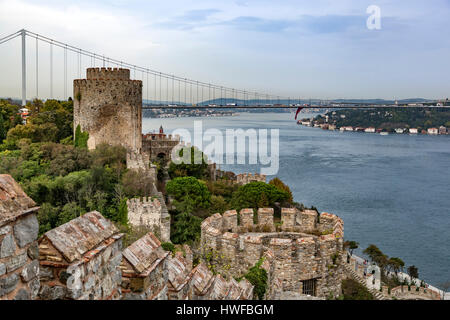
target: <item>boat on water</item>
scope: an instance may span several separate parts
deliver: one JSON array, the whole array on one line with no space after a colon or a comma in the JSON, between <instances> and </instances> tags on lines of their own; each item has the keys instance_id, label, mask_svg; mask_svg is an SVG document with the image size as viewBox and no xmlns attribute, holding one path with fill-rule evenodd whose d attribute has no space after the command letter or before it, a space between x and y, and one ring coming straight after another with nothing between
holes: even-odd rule
<instances>
[{"instance_id":1,"label":"boat on water","mask_svg":"<svg viewBox=\"0 0 450 320\"><path fill-rule=\"evenodd\" d=\"M381 132L380 135L385 136L389 135L389 133L387 132Z\"/></svg>"}]
</instances>

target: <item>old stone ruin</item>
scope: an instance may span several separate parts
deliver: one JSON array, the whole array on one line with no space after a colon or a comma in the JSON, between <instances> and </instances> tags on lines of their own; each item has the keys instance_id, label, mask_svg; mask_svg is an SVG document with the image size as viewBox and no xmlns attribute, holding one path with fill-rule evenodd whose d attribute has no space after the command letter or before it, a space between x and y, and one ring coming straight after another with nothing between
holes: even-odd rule
<instances>
[{"instance_id":1,"label":"old stone ruin","mask_svg":"<svg viewBox=\"0 0 450 320\"><path fill-rule=\"evenodd\" d=\"M156 196L130 199L127 202L129 224L136 228L143 227L157 235L158 235L163 242L170 242L170 217L162 193L157 192Z\"/></svg>"},{"instance_id":2,"label":"old stone ruin","mask_svg":"<svg viewBox=\"0 0 450 320\"><path fill-rule=\"evenodd\" d=\"M219 275L215 275L202 262L193 268L192 252L188 246L183 246L183 252L172 253L165 251L157 237L151 231L123 250L122 245L123 235L113 223L95 211L87 213L45 233L38 239L39 224L36 216L39 208L23 191L10 175L0 175L0 300L54 300L59 299L82 300L107 300L130 299L146 300L213 299L253 299L253 287L246 279L239 282L233 280L227 281Z\"/></svg>"},{"instance_id":3,"label":"old stone ruin","mask_svg":"<svg viewBox=\"0 0 450 320\"><path fill-rule=\"evenodd\" d=\"M268 272L269 283L268 287L267 298L272 299L284 292L292 292L298 295L307 295L321 297L338 296L341 291L341 282L344 278L343 261L343 221L337 216L326 213L319 214L313 210L300 211L294 208L283 208L281 214L281 222L276 226L274 222L274 212L272 208L260 208L255 216L253 209L242 209L239 214L235 211L228 211L223 214L216 214L203 221L201 228L201 241L203 247L217 251L224 257L223 263L232 265L229 271L231 276L239 277L246 273L248 269L264 258L263 268Z\"/></svg>"},{"instance_id":4,"label":"old stone ruin","mask_svg":"<svg viewBox=\"0 0 450 320\"><path fill-rule=\"evenodd\" d=\"M244 174L240 174L236 175L236 183L239 184L244 185L248 184L252 182L266 182L266 175L255 173L256 174L246 173L242 173Z\"/></svg>"},{"instance_id":5,"label":"old stone ruin","mask_svg":"<svg viewBox=\"0 0 450 320\"><path fill-rule=\"evenodd\" d=\"M36 299L39 292L40 285L39 280L39 263L38 259L39 253L37 242L39 227L36 215L38 208L33 200L29 198L11 176L7 175L0 175L0 300L23 300Z\"/></svg>"}]
</instances>

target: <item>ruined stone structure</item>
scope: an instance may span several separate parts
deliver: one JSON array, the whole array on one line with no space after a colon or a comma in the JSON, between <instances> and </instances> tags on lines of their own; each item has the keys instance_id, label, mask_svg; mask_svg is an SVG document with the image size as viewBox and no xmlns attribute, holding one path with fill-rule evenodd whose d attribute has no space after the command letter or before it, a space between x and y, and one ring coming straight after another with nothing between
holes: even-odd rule
<instances>
[{"instance_id":1,"label":"ruined stone structure","mask_svg":"<svg viewBox=\"0 0 450 320\"><path fill-rule=\"evenodd\" d=\"M161 193L157 193L157 196L153 197L145 197L141 199L137 198L131 199L127 201L129 223L134 227L144 227L157 235L164 242L170 242L170 216Z\"/></svg>"},{"instance_id":2,"label":"ruined stone structure","mask_svg":"<svg viewBox=\"0 0 450 320\"><path fill-rule=\"evenodd\" d=\"M223 278L220 274L214 275L205 264L201 263L192 270L189 281L190 288L188 295L189 300L249 300L253 299L253 291L254 287L245 279L241 280L239 283L232 278L228 281Z\"/></svg>"},{"instance_id":3,"label":"ruined stone structure","mask_svg":"<svg viewBox=\"0 0 450 320\"><path fill-rule=\"evenodd\" d=\"M44 234L39 240L40 281L41 281L40 299L46 300L63 299L88 300L108 300L121 298L121 271L119 267L122 260L122 235L111 221L104 218L100 213L94 211L85 214Z\"/></svg>"},{"instance_id":4,"label":"ruined stone structure","mask_svg":"<svg viewBox=\"0 0 450 320\"><path fill-rule=\"evenodd\" d=\"M167 300L168 286L168 275L166 263L169 253L163 250L159 241L152 233L149 233L138 240L123 251L123 260L120 267L122 271L122 291L124 295L124 299L143 300Z\"/></svg>"},{"instance_id":5,"label":"ruined stone structure","mask_svg":"<svg viewBox=\"0 0 450 320\"><path fill-rule=\"evenodd\" d=\"M253 182L266 182L266 175L260 174L254 173L256 174L246 173L242 173L244 174L240 174L236 175L236 183L244 185Z\"/></svg>"},{"instance_id":6,"label":"ruined stone structure","mask_svg":"<svg viewBox=\"0 0 450 320\"><path fill-rule=\"evenodd\" d=\"M188 299L190 287L189 284L190 276L192 269L192 253L189 247L185 245L185 254L182 252L176 252L175 257L169 257L167 264L168 274L168 300L184 300Z\"/></svg>"},{"instance_id":7,"label":"ruined stone structure","mask_svg":"<svg viewBox=\"0 0 450 320\"><path fill-rule=\"evenodd\" d=\"M382 286L382 293L386 296L390 298L394 297L398 300L440 300L442 299L441 295L437 292L433 290L422 287L410 286L411 287L405 286L400 286L393 288L389 291L387 286Z\"/></svg>"},{"instance_id":8,"label":"ruined stone structure","mask_svg":"<svg viewBox=\"0 0 450 320\"><path fill-rule=\"evenodd\" d=\"M39 272L38 252L37 241L39 227L36 215L38 208L33 200L26 195L16 181L9 175L2 174L0 177L0 300L24 300L35 299L38 294L40 285L38 276Z\"/></svg>"},{"instance_id":9,"label":"ruined stone structure","mask_svg":"<svg viewBox=\"0 0 450 320\"><path fill-rule=\"evenodd\" d=\"M126 69L112 68L87 68L87 79L82 79L74 80L74 132L79 124L82 131L89 133L88 148L93 150L99 143L104 143L122 145L130 152L140 153L142 148L142 81L138 80L130 80L130 70Z\"/></svg>"},{"instance_id":10,"label":"ruined stone structure","mask_svg":"<svg viewBox=\"0 0 450 320\"><path fill-rule=\"evenodd\" d=\"M143 135L142 140L142 148L145 153L149 154L150 160L153 161L163 159L167 161L171 159L172 150L181 143L179 135L174 136L165 134L161 126L159 133L150 133Z\"/></svg>"},{"instance_id":11,"label":"ruined stone structure","mask_svg":"<svg viewBox=\"0 0 450 320\"><path fill-rule=\"evenodd\" d=\"M234 211L227 211L222 215L216 214L208 218L202 223L201 232L201 242L203 247L217 250L224 258L224 263L231 264L230 273L234 276L241 276L245 273L262 258L264 258L265 268L269 276L269 287L273 292L269 293L268 298L272 298L275 292L291 291L306 295L322 297L335 296L340 294L343 275L343 221L335 215L323 213L319 216L314 210L314 215L309 211L302 212L296 209L282 209L282 222L279 232L275 232L275 224L273 218L273 209L258 209L255 225L253 209L244 209L240 211L238 225L238 213Z\"/></svg>"}]
</instances>

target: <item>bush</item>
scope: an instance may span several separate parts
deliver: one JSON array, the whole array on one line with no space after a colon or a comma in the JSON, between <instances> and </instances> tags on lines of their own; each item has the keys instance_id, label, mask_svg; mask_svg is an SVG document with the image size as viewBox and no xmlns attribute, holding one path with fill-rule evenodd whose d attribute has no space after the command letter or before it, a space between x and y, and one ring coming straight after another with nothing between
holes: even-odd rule
<instances>
[{"instance_id":1,"label":"bush","mask_svg":"<svg viewBox=\"0 0 450 320\"><path fill-rule=\"evenodd\" d=\"M89 133L87 132L83 132L82 133L81 128L79 124L76 128L75 134L75 138L74 143L75 147L87 149L88 148L87 144L89 137Z\"/></svg>"},{"instance_id":2,"label":"bush","mask_svg":"<svg viewBox=\"0 0 450 320\"><path fill-rule=\"evenodd\" d=\"M233 195L231 202L232 208L238 210L238 211L244 208L251 208L255 209L263 207L273 207L276 202L281 202L285 201L289 199L289 194L285 191L283 191L272 185L262 182L253 182L240 187Z\"/></svg>"},{"instance_id":3,"label":"bush","mask_svg":"<svg viewBox=\"0 0 450 320\"><path fill-rule=\"evenodd\" d=\"M267 284L268 278L266 270L261 267L263 262L264 262L264 258L261 258L255 265L249 269L249 270L244 276L254 287L254 297L260 300L263 300L265 294L267 289Z\"/></svg>"},{"instance_id":4,"label":"bush","mask_svg":"<svg viewBox=\"0 0 450 320\"><path fill-rule=\"evenodd\" d=\"M346 300L373 300L374 298L372 294L368 291L368 289L356 281L352 279L342 280L342 287L343 299Z\"/></svg>"},{"instance_id":5,"label":"bush","mask_svg":"<svg viewBox=\"0 0 450 320\"><path fill-rule=\"evenodd\" d=\"M208 209L210 204L211 199L211 195L206 186L203 182L199 180L194 177L179 177L181 178L176 178L168 182L166 186L166 190L167 194L174 197L174 199L180 202L184 201L188 196L192 202L193 209Z\"/></svg>"}]
</instances>

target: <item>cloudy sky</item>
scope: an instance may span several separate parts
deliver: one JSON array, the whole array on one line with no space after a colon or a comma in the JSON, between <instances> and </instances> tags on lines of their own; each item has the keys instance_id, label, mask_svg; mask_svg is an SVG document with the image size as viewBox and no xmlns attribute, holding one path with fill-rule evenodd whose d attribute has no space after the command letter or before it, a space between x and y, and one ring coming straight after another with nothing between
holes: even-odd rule
<instances>
[{"instance_id":1,"label":"cloudy sky","mask_svg":"<svg viewBox=\"0 0 450 320\"><path fill-rule=\"evenodd\" d=\"M450 0L319 0L313 1L291 0L240 0L216 1L206 0L88 1L50 0L44 1L0 0L0 38L23 28L101 54L157 70L207 82L293 97L314 98L440 98L449 96L450 44ZM20 39L0 46L0 96L20 95ZM381 30L368 30L366 23L369 15L365 12L371 4L381 8ZM46 91L46 47L40 49L40 59L44 59L40 73L41 92ZM28 40L28 62L31 77L34 60L33 41ZM33 88L33 80L29 79L29 87ZM54 52L56 61L59 53ZM61 71L56 65L55 72Z\"/></svg>"}]
</instances>

